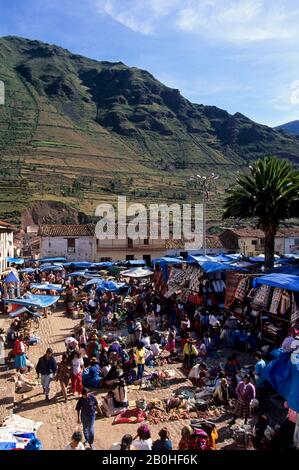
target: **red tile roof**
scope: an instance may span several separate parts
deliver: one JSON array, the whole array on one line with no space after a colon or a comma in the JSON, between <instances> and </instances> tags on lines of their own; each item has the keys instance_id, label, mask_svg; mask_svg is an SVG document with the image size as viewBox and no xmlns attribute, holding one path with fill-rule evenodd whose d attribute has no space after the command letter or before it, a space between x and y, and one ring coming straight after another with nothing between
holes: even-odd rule
<instances>
[{"instance_id":1,"label":"red tile roof","mask_svg":"<svg viewBox=\"0 0 299 470\"><path fill-rule=\"evenodd\" d=\"M38 235L42 237L54 237L73 236L75 237L94 236L95 232L95 227L93 224L81 225L68 225L59 224L55 225L43 225L39 227Z\"/></svg>"},{"instance_id":2,"label":"red tile roof","mask_svg":"<svg viewBox=\"0 0 299 470\"><path fill-rule=\"evenodd\" d=\"M13 225L2 220L0 220L0 228L7 228L11 230L14 230L15 229L15 225L14 227Z\"/></svg>"}]
</instances>

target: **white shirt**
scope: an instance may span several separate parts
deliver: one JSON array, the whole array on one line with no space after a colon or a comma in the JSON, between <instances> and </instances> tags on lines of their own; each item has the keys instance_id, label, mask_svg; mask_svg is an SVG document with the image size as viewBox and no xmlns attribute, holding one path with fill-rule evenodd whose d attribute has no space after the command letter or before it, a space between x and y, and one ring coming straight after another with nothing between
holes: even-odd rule
<instances>
[{"instance_id":1,"label":"white shirt","mask_svg":"<svg viewBox=\"0 0 299 470\"><path fill-rule=\"evenodd\" d=\"M209 322L211 326L215 326L219 324L219 322L215 316L211 314L209 317Z\"/></svg>"},{"instance_id":2,"label":"white shirt","mask_svg":"<svg viewBox=\"0 0 299 470\"><path fill-rule=\"evenodd\" d=\"M75 376L81 372L81 365L82 367L84 366L84 362L82 358L74 358L72 361L72 371Z\"/></svg>"},{"instance_id":3,"label":"white shirt","mask_svg":"<svg viewBox=\"0 0 299 470\"><path fill-rule=\"evenodd\" d=\"M65 450L85 450L85 448L82 442L79 442L76 448L72 448L71 445L72 444L68 444L65 448Z\"/></svg>"},{"instance_id":4,"label":"white shirt","mask_svg":"<svg viewBox=\"0 0 299 470\"><path fill-rule=\"evenodd\" d=\"M155 356L159 355L161 351L160 352L160 348L158 344L156 343L150 345L150 349L152 352L154 356Z\"/></svg>"},{"instance_id":5,"label":"white shirt","mask_svg":"<svg viewBox=\"0 0 299 470\"><path fill-rule=\"evenodd\" d=\"M132 444L136 450L151 450L152 448L152 439L150 438L146 440L143 440L137 439L132 442Z\"/></svg>"},{"instance_id":6,"label":"white shirt","mask_svg":"<svg viewBox=\"0 0 299 470\"><path fill-rule=\"evenodd\" d=\"M142 337L141 340L144 344L146 348L150 348L150 338L149 336L147 337Z\"/></svg>"}]
</instances>

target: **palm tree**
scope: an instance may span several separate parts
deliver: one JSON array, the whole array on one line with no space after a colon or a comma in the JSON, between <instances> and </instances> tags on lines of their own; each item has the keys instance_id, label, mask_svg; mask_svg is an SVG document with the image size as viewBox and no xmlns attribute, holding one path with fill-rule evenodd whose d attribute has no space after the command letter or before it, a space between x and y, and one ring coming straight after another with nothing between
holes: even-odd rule
<instances>
[{"instance_id":1,"label":"palm tree","mask_svg":"<svg viewBox=\"0 0 299 470\"><path fill-rule=\"evenodd\" d=\"M274 245L275 237L281 221L299 215L299 171L293 168L290 162L286 160L282 160L275 157L267 157L256 161L253 165L249 167L251 173L236 176L236 186L228 190L228 195L225 202L223 218L237 218L241 219L252 218L256 218L258 227L264 231L265 235L265 243L264 247L265 259L265 269L269 270L273 267L274 261Z\"/></svg>"}]
</instances>

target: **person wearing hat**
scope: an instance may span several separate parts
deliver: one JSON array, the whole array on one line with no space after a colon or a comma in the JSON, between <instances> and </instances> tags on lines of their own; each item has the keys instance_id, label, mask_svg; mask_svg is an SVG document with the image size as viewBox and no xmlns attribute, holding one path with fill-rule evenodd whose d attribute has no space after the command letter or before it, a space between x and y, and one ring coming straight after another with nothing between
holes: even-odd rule
<instances>
[{"instance_id":1,"label":"person wearing hat","mask_svg":"<svg viewBox=\"0 0 299 470\"><path fill-rule=\"evenodd\" d=\"M183 361L184 368L185 368L189 370L195 365L196 359L198 355L198 351L196 347L195 348L196 340L192 339L193 338L188 338L183 350L183 354L184 358Z\"/></svg>"},{"instance_id":2,"label":"person wearing hat","mask_svg":"<svg viewBox=\"0 0 299 470\"><path fill-rule=\"evenodd\" d=\"M213 393L213 399L215 404L218 405L224 405L225 407L229 407L229 397L228 388L229 390L228 382L226 378L221 378L220 380L220 384L216 387Z\"/></svg>"},{"instance_id":3,"label":"person wearing hat","mask_svg":"<svg viewBox=\"0 0 299 470\"><path fill-rule=\"evenodd\" d=\"M53 379L57 369L56 359L53 356L53 351L50 347L46 350L46 354L39 358L36 368L37 376L41 375L41 382L45 396L47 401L50 401L49 397L50 389L50 384Z\"/></svg>"},{"instance_id":4,"label":"person wearing hat","mask_svg":"<svg viewBox=\"0 0 299 470\"><path fill-rule=\"evenodd\" d=\"M188 425L189 426L184 426L181 431L181 439L179 443L178 449L181 450L189 450L190 448L190 440L193 433L193 429L192 427Z\"/></svg>"}]
</instances>

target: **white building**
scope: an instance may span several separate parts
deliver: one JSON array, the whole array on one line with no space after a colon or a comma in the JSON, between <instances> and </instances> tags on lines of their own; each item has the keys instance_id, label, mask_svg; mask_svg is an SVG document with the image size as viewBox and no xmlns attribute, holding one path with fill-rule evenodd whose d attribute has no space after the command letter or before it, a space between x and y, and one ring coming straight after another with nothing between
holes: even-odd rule
<instances>
[{"instance_id":1,"label":"white building","mask_svg":"<svg viewBox=\"0 0 299 470\"><path fill-rule=\"evenodd\" d=\"M289 254L289 253L294 254L299 254L299 227L298 229L294 228L288 228L290 229L285 229L280 231L283 232L284 236L284 253Z\"/></svg>"},{"instance_id":2,"label":"white building","mask_svg":"<svg viewBox=\"0 0 299 470\"><path fill-rule=\"evenodd\" d=\"M13 233L14 227L10 224L0 220L0 274L6 269L7 265L6 258L8 257L12 257L14 256Z\"/></svg>"},{"instance_id":3,"label":"white building","mask_svg":"<svg viewBox=\"0 0 299 470\"><path fill-rule=\"evenodd\" d=\"M69 261L92 261L94 258L94 225L90 224L86 225L60 225L44 225L39 227L38 236L40 240L39 255L42 257L64 257Z\"/></svg>"}]
</instances>

